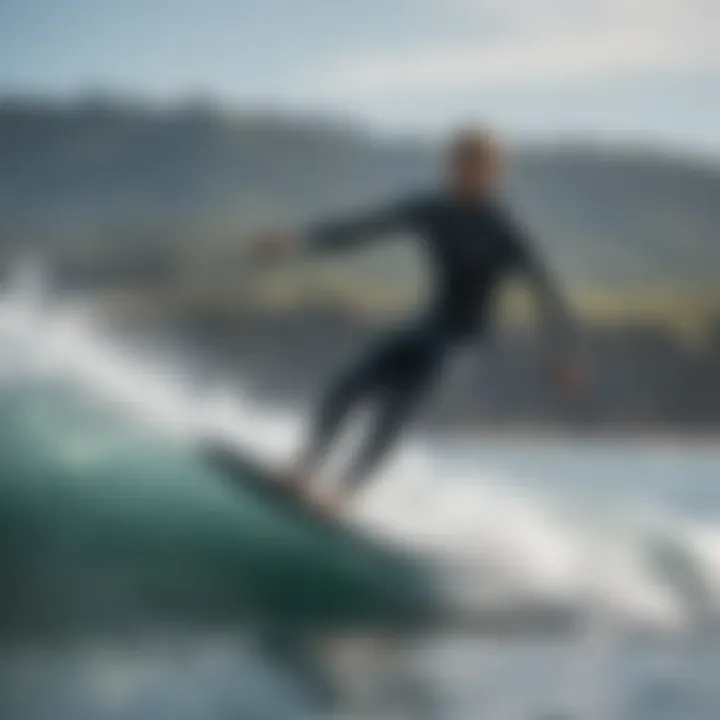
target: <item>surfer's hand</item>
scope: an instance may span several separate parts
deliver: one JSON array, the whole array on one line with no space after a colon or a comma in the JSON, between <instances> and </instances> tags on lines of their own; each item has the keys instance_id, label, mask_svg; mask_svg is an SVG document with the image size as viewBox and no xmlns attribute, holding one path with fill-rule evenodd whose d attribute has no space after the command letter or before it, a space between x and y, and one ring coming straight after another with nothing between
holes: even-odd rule
<instances>
[{"instance_id":1,"label":"surfer's hand","mask_svg":"<svg viewBox=\"0 0 720 720\"><path fill-rule=\"evenodd\" d=\"M250 252L252 257L258 264L267 265L272 265L279 264L289 259L295 252L299 244L297 239L293 233L285 231L273 230L268 230L257 233L251 240L250 247Z\"/></svg>"}]
</instances>

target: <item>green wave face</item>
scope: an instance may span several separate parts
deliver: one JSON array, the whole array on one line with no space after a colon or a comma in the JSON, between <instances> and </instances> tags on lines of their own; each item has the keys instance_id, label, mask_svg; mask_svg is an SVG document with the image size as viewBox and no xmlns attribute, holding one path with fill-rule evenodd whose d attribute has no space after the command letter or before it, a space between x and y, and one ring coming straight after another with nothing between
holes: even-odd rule
<instances>
[{"instance_id":1,"label":"green wave face","mask_svg":"<svg viewBox=\"0 0 720 720\"><path fill-rule=\"evenodd\" d=\"M414 623L426 617L431 605L423 572L408 558L352 533L311 522L254 492L230 489L219 470L204 462L194 448L168 440L127 413L111 407L70 382L35 378L0 380L0 585L4 590L0 605L0 626L6 635L88 631L154 622L194 626L249 622L338 626Z\"/></svg>"}]
</instances>

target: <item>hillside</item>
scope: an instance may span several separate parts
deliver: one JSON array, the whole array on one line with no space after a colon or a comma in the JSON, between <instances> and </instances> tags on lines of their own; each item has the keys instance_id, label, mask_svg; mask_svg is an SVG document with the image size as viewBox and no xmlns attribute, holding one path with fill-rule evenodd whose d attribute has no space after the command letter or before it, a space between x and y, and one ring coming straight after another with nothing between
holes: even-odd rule
<instances>
[{"instance_id":1,"label":"hillside","mask_svg":"<svg viewBox=\"0 0 720 720\"><path fill-rule=\"evenodd\" d=\"M317 214L370 203L376 199L428 185L436 168L434 148L419 143L380 139L355 128L317 121L223 112L199 105L167 109L100 101L62 105L5 100L0 106L0 238L4 246L31 243L101 255L134 246L138 252L165 254L183 248L235 242L245 230L271 218L303 221ZM606 149L575 146L520 150L514 159L507 187L513 202L547 248L559 271L575 286L611 289L714 289L720 269L720 168L705 166L694 161L642 152L611 152ZM402 278L406 263L396 253L396 260L383 259L395 282Z\"/></svg>"},{"instance_id":2,"label":"hillside","mask_svg":"<svg viewBox=\"0 0 720 720\"><path fill-rule=\"evenodd\" d=\"M165 336L214 365L210 376L237 375L260 397L304 407L315 400L330 375L390 322L391 311L405 312L422 285L422 255L416 244L399 240L344 260L300 264L285 272L243 275L239 270L243 233L265 221L303 221L322 213L337 212L426 185L437 168L437 149L417 142L380 139L358 129L317 121L223 113L200 106L167 110L106 103L64 106L6 102L0 109L0 263L31 247L43 250L57 287L100 291L109 316L157 341ZM547 249L552 264L586 315L583 337L595 370L592 422L642 430L706 430L720 426L720 290L717 279L720 274L720 170L685 159L578 146L520 150L513 159L508 190L521 215ZM558 420L558 410L547 390L536 345L528 334L505 328L485 350L477 369L451 381L428 418L444 427L499 427L505 422L547 427Z\"/></svg>"}]
</instances>

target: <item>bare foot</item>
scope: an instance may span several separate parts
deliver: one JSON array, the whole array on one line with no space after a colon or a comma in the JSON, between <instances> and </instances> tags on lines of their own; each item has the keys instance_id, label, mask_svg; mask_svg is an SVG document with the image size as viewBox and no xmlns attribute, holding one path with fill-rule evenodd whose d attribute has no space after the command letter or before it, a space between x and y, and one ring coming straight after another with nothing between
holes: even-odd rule
<instances>
[{"instance_id":1,"label":"bare foot","mask_svg":"<svg viewBox=\"0 0 720 720\"><path fill-rule=\"evenodd\" d=\"M310 498L311 504L324 515L331 519L338 519L342 517L347 507L347 503L348 499L346 495L336 490L326 490L319 493L314 493Z\"/></svg>"},{"instance_id":2,"label":"bare foot","mask_svg":"<svg viewBox=\"0 0 720 720\"><path fill-rule=\"evenodd\" d=\"M281 469L278 473L278 481L282 486L286 490L294 495L301 496L306 495L309 491L312 479L309 473L297 466L292 466Z\"/></svg>"}]
</instances>

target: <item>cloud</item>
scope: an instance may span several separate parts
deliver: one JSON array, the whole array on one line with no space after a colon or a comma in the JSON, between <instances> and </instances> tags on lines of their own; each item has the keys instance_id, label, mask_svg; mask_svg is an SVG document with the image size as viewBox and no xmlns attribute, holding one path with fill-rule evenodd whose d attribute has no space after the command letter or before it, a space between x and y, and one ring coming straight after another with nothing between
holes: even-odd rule
<instances>
[{"instance_id":1,"label":"cloud","mask_svg":"<svg viewBox=\"0 0 720 720\"><path fill-rule=\"evenodd\" d=\"M719 4L714 0L523 0L424 0L424 2L448 2L478 29L478 42L468 41L466 26L457 43L407 48L397 47L385 53L341 58L332 65L305 78L306 88L315 95L338 98L354 98L431 93L441 91L494 87L558 85L572 81L592 81L623 76L720 70L720 57L715 30L720 19ZM489 26L493 28L492 37L479 31Z\"/></svg>"}]
</instances>

